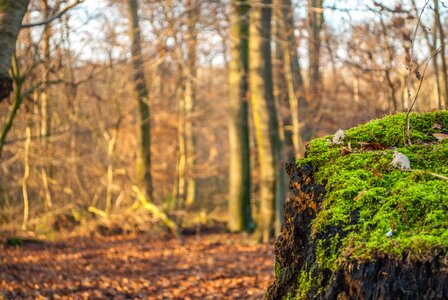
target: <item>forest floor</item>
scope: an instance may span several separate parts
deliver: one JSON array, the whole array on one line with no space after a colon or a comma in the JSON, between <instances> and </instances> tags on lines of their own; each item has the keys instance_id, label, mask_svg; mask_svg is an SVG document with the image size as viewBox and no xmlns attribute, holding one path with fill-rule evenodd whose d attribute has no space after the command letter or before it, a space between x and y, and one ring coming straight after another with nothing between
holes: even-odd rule
<instances>
[{"instance_id":1,"label":"forest floor","mask_svg":"<svg viewBox=\"0 0 448 300\"><path fill-rule=\"evenodd\" d=\"M0 298L13 299L257 299L262 298L268 284L273 278L273 245L247 245L243 236L233 234L215 233L185 237L181 243L178 239L158 237L147 234L128 236L82 238L78 237L60 240L54 242L24 243L21 247L0 245Z\"/></svg>"}]
</instances>

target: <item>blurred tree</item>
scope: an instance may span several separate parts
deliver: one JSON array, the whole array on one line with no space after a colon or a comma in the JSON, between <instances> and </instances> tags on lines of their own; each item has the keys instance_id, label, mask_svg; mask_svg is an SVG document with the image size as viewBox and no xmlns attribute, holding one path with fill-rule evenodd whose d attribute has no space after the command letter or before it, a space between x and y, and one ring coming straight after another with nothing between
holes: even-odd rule
<instances>
[{"instance_id":1,"label":"blurred tree","mask_svg":"<svg viewBox=\"0 0 448 300\"><path fill-rule=\"evenodd\" d=\"M197 25L199 21L200 5L200 1L196 0L186 0L188 36L186 40L187 54L184 70L184 86L185 116L185 137L186 159L186 188L187 186L185 204L190 207L196 200L197 192L197 184L195 176L195 169L197 152L196 148L194 120L193 116L195 111L196 93L197 68L196 64L197 32Z\"/></svg>"},{"instance_id":2,"label":"blurred tree","mask_svg":"<svg viewBox=\"0 0 448 300\"><path fill-rule=\"evenodd\" d=\"M249 7L246 0L233 0L232 3L230 21L230 43L231 59L229 65L229 147L230 154L229 171L229 209L228 226L231 231L252 231L253 227L250 198L251 194L250 161L248 114L249 89L248 82L249 61L248 54L249 16L248 17Z\"/></svg>"},{"instance_id":3,"label":"blurred tree","mask_svg":"<svg viewBox=\"0 0 448 300\"><path fill-rule=\"evenodd\" d=\"M448 68L446 58L446 53L445 51L446 47L445 36L445 32L441 17L439 6L439 0L433 0L434 5L433 6L435 22L439 36L440 42L440 53L442 64L442 77L445 95L445 108L448 108Z\"/></svg>"},{"instance_id":4,"label":"blurred tree","mask_svg":"<svg viewBox=\"0 0 448 300\"><path fill-rule=\"evenodd\" d=\"M42 43L41 45L43 58L42 69L42 89L40 93L40 101L41 123L40 127L43 146L44 157L50 158L51 156L50 146L48 138L51 134L51 112L49 108L49 86L51 62L51 49L50 41L52 33L52 25L51 22L44 26L42 37ZM48 181L51 174L51 167L45 161L40 171L45 195L45 209L48 210L52 205L52 197ZM44 20L50 17L50 8L48 0L40 0L40 8Z\"/></svg>"},{"instance_id":5,"label":"blurred tree","mask_svg":"<svg viewBox=\"0 0 448 300\"><path fill-rule=\"evenodd\" d=\"M310 84L309 102L312 106L313 112L310 116L312 119L315 118L319 110L320 104L322 104L322 98L323 84L320 70L321 58L321 33L324 23L323 4L323 0L308 0L308 47L309 69L309 86Z\"/></svg>"},{"instance_id":6,"label":"blurred tree","mask_svg":"<svg viewBox=\"0 0 448 300\"><path fill-rule=\"evenodd\" d=\"M277 193L276 188L277 165L278 161L280 146L277 114L275 104L273 93L272 67L271 56L271 25L272 1L268 0L251 0L250 22L249 29L249 81L250 85L253 120L259 158L260 194L260 212L257 224L257 229L254 235L254 238L267 242L271 236L275 219L275 205Z\"/></svg>"},{"instance_id":7,"label":"blurred tree","mask_svg":"<svg viewBox=\"0 0 448 300\"><path fill-rule=\"evenodd\" d=\"M133 78L138 103L139 113L139 145L137 161L137 179L141 189L151 201L153 196L151 170L151 154L150 150L151 140L151 124L150 109L148 95L148 90L146 84L142 54L141 41L138 11L138 0L129 0L128 4L129 16L129 31L131 42L131 47Z\"/></svg>"},{"instance_id":8,"label":"blurred tree","mask_svg":"<svg viewBox=\"0 0 448 300\"><path fill-rule=\"evenodd\" d=\"M311 129L306 119L302 117L309 108L304 96L304 86L297 51L297 44L294 32L295 28L294 19L294 11L290 0L275 0L275 22L277 31L276 38L276 52L281 61L279 62L282 69L277 80L286 84L289 114L289 118L285 122L285 140L286 146L292 148L292 156L301 157L303 150L303 140L308 140L312 134Z\"/></svg>"}]
</instances>

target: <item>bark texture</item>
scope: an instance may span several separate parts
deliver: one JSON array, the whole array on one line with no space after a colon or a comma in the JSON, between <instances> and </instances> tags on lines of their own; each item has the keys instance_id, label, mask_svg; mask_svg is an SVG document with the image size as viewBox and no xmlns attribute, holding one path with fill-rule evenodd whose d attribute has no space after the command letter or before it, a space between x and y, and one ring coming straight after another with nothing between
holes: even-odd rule
<instances>
[{"instance_id":1,"label":"bark texture","mask_svg":"<svg viewBox=\"0 0 448 300\"><path fill-rule=\"evenodd\" d=\"M153 195L151 171L151 155L150 151L151 139L151 126L150 109L148 95L148 89L146 85L143 62L141 44L138 10L138 4L137 0L129 0L128 4L130 29L132 63L133 69L133 79L137 98L139 113L139 145L137 163L137 172L138 182L146 196L151 200Z\"/></svg>"},{"instance_id":2,"label":"bark texture","mask_svg":"<svg viewBox=\"0 0 448 300\"><path fill-rule=\"evenodd\" d=\"M323 13L323 0L308 0L308 35L309 71L309 79L310 93L309 102L312 107L312 112L308 118L311 118L310 122L312 125L312 121L317 115L319 110L319 106L322 102L322 93L323 87L320 69L321 59L321 47L322 43L320 35L324 24Z\"/></svg>"},{"instance_id":3,"label":"bark texture","mask_svg":"<svg viewBox=\"0 0 448 300\"><path fill-rule=\"evenodd\" d=\"M446 253L437 253L430 259L423 262L415 261L405 256L400 260L385 257L381 257L369 262L360 262L353 260L346 262L333 273L325 273L321 281L322 286L328 285L328 290L323 294L320 286L311 286L305 298L309 299L414 299L446 299L448 295L448 277ZM285 205L285 215L286 223L275 245L276 267L276 279L270 286L266 295L266 299L282 299L288 295L294 296L299 288L298 278L300 273L308 270L309 266L316 264L316 250L318 246L316 239L312 238L310 229L326 193L324 184L317 183L314 178L314 171L311 165L299 168L292 162L288 167L288 172L290 179L291 196ZM328 231L326 236L319 236L319 239L325 240L337 234L343 237L344 233L333 229ZM318 270L310 271L311 276L316 276Z\"/></svg>"},{"instance_id":4,"label":"bark texture","mask_svg":"<svg viewBox=\"0 0 448 300\"><path fill-rule=\"evenodd\" d=\"M286 87L288 106L290 113L290 120L286 120L284 126L290 128L285 135L285 143L293 146L293 154L297 157L303 156L303 140L307 140L312 136L311 128L308 124L306 116L308 111L308 103L305 98L303 78L301 72L297 51L297 44L294 32L295 27L293 7L290 0L275 0L275 8L276 28L278 33L276 37L276 50L279 54L277 56L281 61L281 74L279 74Z\"/></svg>"},{"instance_id":5,"label":"bark texture","mask_svg":"<svg viewBox=\"0 0 448 300\"><path fill-rule=\"evenodd\" d=\"M251 0L251 5L249 33L249 51L250 59L249 63L251 100L252 106L254 127L260 164L260 212L256 234L262 241L268 241L272 233L275 217L276 185L277 166L280 147L278 132L278 121L273 92L271 52L271 9L272 1L266 0L261 1Z\"/></svg>"},{"instance_id":6,"label":"bark texture","mask_svg":"<svg viewBox=\"0 0 448 300\"><path fill-rule=\"evenodd\" d=\"M250 197L251 188L250 167L249 132L248 123L248 34L248 28L249 24L247 15L249 8L246 0L233 0L232 5L231 19L230 21L232 25L230 38L231 46L231 60L229 64L229 143L230 153L229 176L229 217L228 226L231 231L250 231L252 228L252 223Z\"/></svg>"},{"instance_id":7,"label":"bark texture","mask_svg":"<svg viewBox=\"0 0 448 300\"><path fill-rule=\"evenodd\" d=\"M185 136L186 158L186 187L187 187L185 203L189 206L196 202L197 186L195 175L195 168L197 155L194 125L194 117L196 97L196 84L195 84L197 75L196 68L197 29L196 31L196 26L199 21L200 6L200 2L196 0L187 0L186 5L188 12L188 18L187 23L189 35L187 41L187 56L184 69L184 80L185 78L184 87L185 119Z\"/></svg>"},{"instance_id":8,"label":"bark texture","mask_svg":"<svg viewBox=\"0 0 448 300\"><path fill-rule=\"evenodd\" d=\"M21 27L22 21L28 6L29 0L0 0L0 101L9 96L12 90L12 80L9 75L9 71L11 64L11 58L15 51L17 38Z\"/></svg>"}]
</instances>

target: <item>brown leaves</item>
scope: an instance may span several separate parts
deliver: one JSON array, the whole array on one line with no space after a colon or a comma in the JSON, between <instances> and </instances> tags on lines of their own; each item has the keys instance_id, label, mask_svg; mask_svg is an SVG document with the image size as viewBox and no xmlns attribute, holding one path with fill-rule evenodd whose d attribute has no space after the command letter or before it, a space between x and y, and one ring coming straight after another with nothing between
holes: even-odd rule
<instances>
[{"instance_id":1,"label":"brown leaves","mask_svg":"<svg viewBox=\"0 0 448 300\"><path fill-rule=\"evenodd\" d=\"M351 148L351 143L349 142L347 147L341 147L341 155L344 156L348 154L349 154L353 153L352 146Z\"/></svg>"},{"instance_id":2,"label":"brown leaves","mask_svg":"<svg viewBox=\"0 0 448 300\"><path fill-rule=\"evenodd\" d=\"M377 170L376 169L372 169L372 171L373 175L380 179L383 177L383 174Z\"/></svg>"},{"instance_id":3,"label":"brown leaves","mask_svg":"<svg viewBox=\"0 0 448 300\"><path fill-rule=\"evenodd\" d=\"M437 141L441 141L447 139L448 139L448 134L442 133L433 133L430 135L434 136L437 140Z\"/></svg>"},{"instance_id":4,"label":"brown leaves","mask_svg":"<svg viewBox=\"0 0 448 300\"><path fill-rule=\"evenodd\" d=\"M0 249L0 290L7 299L120 299L261 299L272 276L272 264L273 258L272 245L245 245L243 237L239 235L220 234L186 237L183 243L175 239L167 239L153 234L144 236L119 236L104 238L99 237L94 240L79 238L64 241L64 247L57 247L53 244L48 244L41 250L25 247Z\"/></svg>"},{"instance_id":5,"label":"brown leaves","mask_svg":"<svg viewBox=\"0 0 448 300\"><path fill-rule=\"evenodd\" d=\"M365 143L367 142L359 142L358 145L360 145L363 150L368 151L384 150L385 148L382 146L377 142Z\"/></svg>"},{"instance_id":6,"label":"brown leaves","mask_svg":"<svg viewBox=\"0 0 448 300\"><path fill-rule=\"evenodd\" d=\"M357 142L358 145L362 151L373 151L384 150L385 148L377 142L373 142L369 143L365 142ZM341 146L341 155L343 156L356 152L356 151L352 149L351 143L349 142L347 146L348 147L345 147Z\"/></svg>"},{"instance_id":7,"label":"brown leaves","mask_svg":"<svg viewBox=\"0 0 448 300\"><path fill-rule=\"evenodd\" d=\"M446 139L448 139L448 132L445 128L444 130L442 125L438 123L434 123L432 127L433 130L439 132L433 132L428 134L432 136L438 141L442 141Z\"/></svg>"}]
</instances>

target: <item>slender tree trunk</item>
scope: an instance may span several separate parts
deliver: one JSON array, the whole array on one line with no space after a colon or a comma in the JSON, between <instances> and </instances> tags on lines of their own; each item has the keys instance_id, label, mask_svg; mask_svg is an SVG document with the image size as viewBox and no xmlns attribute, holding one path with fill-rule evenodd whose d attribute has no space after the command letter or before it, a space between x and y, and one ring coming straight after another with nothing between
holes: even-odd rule
<instances>
[{"instance_id":1,"label":"slender tree trunk","mask_svg":"<svg viewBox=\"0 0 448 300\"><path fill-rule=\"evenodd\" d=\"M28 115L26 117L26 136L24 154L24 173L22 181L22 185L23 207L23 216L22 229L26 231L29 217L29 202L27 186L30 173L30 156L31 134L31 129L30 122Z\"/></svg>"},{"instance_id":2,"label":"slender tree trunk","mask_svg":"<svg viewBox=\"0 0 448 300\"><path fill-rule=\"evenodd\" d=\"M41 135L43 147L43 151L45 159L50 159L51 154L49 148L48 138L50 134L51 119L50 115L48 101L49 103L49 88L48 84L49 80L50 72L51 55L50 50L50 40L52 28L50 23L45 26L42 37L42 52L43 56L42 77L42 90L40 94L41 116ZM47 162L45 162L41 168L41 175L45 196L44 208L47 210L52 207L52 198L48 180L48 176L50 168ZM47 0L41 0L41 10L43 13L43 19L50 17L50 8Z\"/></svg>"},{"instance_id":3,"label":"slender tree trunk","mask_svg":"<svg viewBox=\"0 0 448 300\"><path fill-rule=\"evenodd\" d=\"M80 107L77 95L78 89L75 84L76 80L74 69L73 59L71 51L69 20L69 15L65 16L64 28L65 38L69 47L64 49L65 60L67 61L66 70L67 81L65 84L65 90L67 95L68 105L70 108L70 124L72 133L70 136L70 155L71 175L70 186L72 190L76 190L76 185L81 185L78 174L78 124L80 116Z\"/></svg>"},{"instance_id":4,"label":"slender tree trunk","mask_svg":"<svg viewBox=\"0 0 448 300\"><path fill-rule=\"evenodd\" d=\"M250 162L249 134L248 119L248 71L249 66L248 55L248 46L249 24L248 16L249 8L248 4L246 0L233 0L230 20L231 24L231 31L230 35L231 43L231 59L229 65L229 110L230 114L229 123L229 143L230 153L229 176L229 213L228 226L231 231L251 231L253 227L250 199L251 193Z\"/></svg>"},{"instance_id":5,"label":"slender tree trunk","mask_svg":"<svg viewBox=\"0 0 448 300\"><path fill-rule=\"evenodd\" d=\"M50 131L50 126L51 122L50 118L50 114L48 106L48 85L50 73L51 56L50 49L50 39L52 32L52 27L50 23L45 26L42 36L42 52L43 56L42 77L42 90L40 94L41 98L40 100L41 106L41 132L42 140L46 148L47 141ZM43 13L43 18L45 19L49 17L50 13L50 8L47 0L41 0L41 10Z\"/></svg>"},{"instance_id":6,"label":"slender tree trunk","mask_svg":"<svg viewBox=\"0 0 448 300\"><path fill-rule=\"evenodd\" d=\"M187 193L185 202L187 206L191 206L196 201L197 189L197 185L195 175L195 170L197 151L196 146L194 124L194 116L196 97L196 90L195 86L196 72L196 56L197 34L196 26L199 20L199 15L200 9L198 0L186 0L186 6L188 10L188 38L186 42L187 46L187 57L184 69L185 73L185 87L184 91L185 111L185 136L186 158L186 163Z\"/></svg>"},{"instance_id":7,"label":"slender tree trunk","mask_svg":"<svg viewBox=\"0 0 448 300\"><path fill-rule=\"evenodd\" d=\"M274 93L274 99L279 113L278 117L279 127L279 137L287 150L288 156L294 157L294 148L292 124L292 112L290 108L288 90L284 70L284 63L283 38L282 25L281 4L278 0L274 1L273 14L273 37L275 48L272 64L274 76L273 75Z\"/></svg>"},{"instance_id":8,"label":"slender tree trunk","mask_svg":"<svg viewBox=\"0 0 448 300\"><path fill-rule=\"evenodd\" d=\"M119 128L118 124L114 129L112 134L113 135L108 138L107 145L108 164L107 171L107 178L106 195L106 199L105 212L109 215L111 211L112 205L112 197L113 195L112 190L113 184L114 166L113 162L114 158L114 152Z\"/></svg>"},{"instance_id":9,"label":"slender tree trunk","mask_svg":"<svg viewBox=\"0 0 448 300\"><path fill-rule=\"evenodd\" d=\"M273 93L271 53L271 8L272 2L269 0L257 1L259 0L251 0L250 24L249 29L249 53L250 59L249 64L250 74L249 78L254 125L260 164L260 214L257 229L254 236L266 242L271 236L274 223L275 213L276 187L277 164L280 145L278 138L278 122Z\"/></svg>"},{"instance_id":10,"label":"slender tree trunk","mask_svg":"<svg viewBox=\"0 0 448 300\"><path fill-rule=\"evenodd\" d=\"M398 111L398 101L396 95L396 90L395 85L392 79L391 73L393 60L394 60L393 54L393 50L388 40L387 32L387 28L381 16L380 17L380 22L382 29L382 33L384 41L384 46L386 53L385 77L389 88L389 93L390 95L388 103L389 105L389 113L393 113ZM392 103L392 108L391 106Z\"/></svg>"},{"instance_id":11,"label":"slender tree trunk","mask_svg":"<svg viewBox=\"0 0 448 300\"><path fill-rule=\"evenodd\" d=\"M430 34L425 26L422 26L422 28L427 45L431 53L435 52L437 48L438 31L437 20L437 14L434 10L434 25L432 29ZM437 99L437 105L440 110L442 107L442 95L440 79L440 72L438 62L438 58L441 53L435 53L433 58L431 60L432 65L434 72L434 77L435 87ZM416 16L419 16L418 7L417 9L416 1L412 0L412 3L414 10ZM431 39L431 35L432 37L432 42Z\"/></svg>"},{"instance_id":12,"label":"slender tree trunk","mask_svg":"<svg viewBox=\"0 0 448 300\"><path fill-rule=\"evenodd\" d=\"M22 88L24 79L22 77L20 73L20 69L16 55L14 53L13 58L13 64L11 69L15 86L14 97L14 101L11 108L5 123L0 134L0 157L2 156L3 148L6 143L6 139L9 132L12 127L14 121L17 113L23 101Z\"/></svg>"},{"instance_id":13,"label":"slender tree trunk","mask_svg":"<svg viewBox=\"0 0 448 300\"><path fill-rule=\"evenodd\" d=\"M183 96L184 94L184 79L180 77L179 83L176 88L176 97L178 101L178 159L176 168L177 174L177 178L175 186L175 195L176 203L178 208L185 204L186 190L186 163L185 128L185 100ZM183 73L181 63L178 67L179 71L179 75ZM182 59L180 56L178 59Z\"/></svg>"},{"instance_id":14,"label":"slender tree trunk","mask_svg":"<svg viewBox=\"0 0 448 300\"><path fill-rule=\"evenodd\" d=\"M309 67L310 100L313 112L311 115L313 118L318 114L319 108L322 102L322 91L323 87L320 69L321 47L321 36L320 36L323 26L324 21L323 16L323 0L308 0L308 45Z\"/></svg>"},{"instance_id":15,"label":"slender tree trunk","mask_svg":"<svg viewBox=\"0 0 448 300\"><path fill-rule=\"evenodd\" d=\"M305 118L301 120L308 110L308 102L305 100L303 80L297 52L297 45L294 33L295 24L294 23L294 14L291 2L290 0L276 0L276 12L279 34L277 37L279 50L281 53L284 78L287 86L287 90L289 106L291 117L291 132L292 144L294 148L294 153L295 157L301 157L303 150L303 140L308 140L313 134L312 129ZM302 110L302 116L298 113Z\"/></svg>"},{"instance_id":16,"label":"slender tree trunk","mask_svg":"<svg viewBox=\"0 0 448 300\"><path fill-rule=\"evenodd\" d=\"M284 220L283 215L283 205L288 195L288 181L285 166L285 162L300 156L300 148L302 145L299 118L299 107L300 90L303 86L300 71L298 67L298 62L294 63L290 57L297 57L295 46L295 38L293 32L293 17L288 15L291 4L288 0L274 0L274 7L275 43L276 48L274 70L276 74L274 83L276 87L275 98L275 103L278 110L278 138L277 169L276 194L275 223L275 234L279 234ZM287 112L280 113L281 108L286 108ZM293 70L298 73L293 73Z\"/></svg>"},{"instance_id":17,"label":"slender tree trunk","mask_svg":"<svg viewBox=\"0 0 448 300\"><path fill-rule=\"evenodd\" d=\"M148 95L148 90L146 84L143 63L140 32L137 0L128 0L131 45L131 50L133 70L133 76L139 111L139 145L137 163L137 179L142 191L145 193L148 199L152 199L153 195L151 171L151 155L150 150L151 140L150 109Z\"/></svg>"},{"instance_id":18,"label":"slender tree trunk","mask_svg":"<svg viewBox=\"0 0 448 300\"><path fill-rule=\"evenodd\" d=\"M445 97L445 108L448 109L448 70L446 58L445 33L442 22L439 9L439 2L438 0L434 0L434 5L433 10L434 8L435 19L438 31L440 38L440 43L441 47L440 54L442 62L442 77L444 89Z\"/></svg>"},{"instance_id":19,"label":"slender tree trunk","mask_svg":"<svg viewBox=\"0 0 448 300\"><path fill-rule=\"evenodd\" d=\"M438 63L438 59L440 55L440 53L435 53L432 62L433 67L436 86L437 99L437 103L438 109L442 109L443 104L442 100L442 96L440 78L440 72ZM438 30L437 26L436 13L433 14L435 14L434 23L434 28L432 31L433 40L432 44L431 44L427 30L424 27L426 41L427 41L428 46L432 52L436 51L437 47L437 42Z\"/></svg>"},{"instance_id":20,"label":"slender tree trunk","mask_svg":"<svg viewBox=\"0 0 448 300\"><path fill-rule=\"evenodd\" d=\"M12 80L9 75L9 71L11 64L11 59L15 51L16 43L22 22L24 16L28 6L29 0L0 0L0 101L9 96L12 90Z\"/></svg>"}]
</instances>

